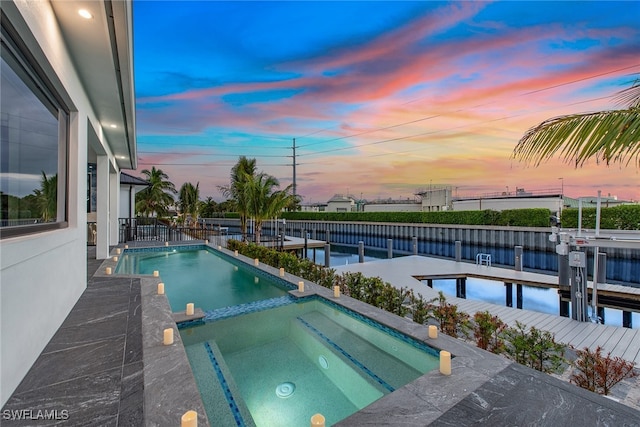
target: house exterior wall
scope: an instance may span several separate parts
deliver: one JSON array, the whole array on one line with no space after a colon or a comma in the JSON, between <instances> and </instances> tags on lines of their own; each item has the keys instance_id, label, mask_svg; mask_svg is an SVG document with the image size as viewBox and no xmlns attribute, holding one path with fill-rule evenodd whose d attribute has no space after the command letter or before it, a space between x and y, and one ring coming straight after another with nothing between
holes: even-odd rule
<instances>
[{"instance_id":1,"label":"house exterior wall","mask_svg":"<svg viewBox=\"0 0 640 427\"><path fill-rule=\"evenodd\" d=\"M89 127L93 127L100 143L105 146L105 152L110 153L86 92L79 79L50 3L46 1L17 0L13 1L2 1L2 9L25 43L27 48L36 58L47 74L52 84L70 109L67 177L68 181L68 227L57 230L24 235L0 240L0 404L4 405L68 314L86 287L86 257L87 219L86 206L87 184L87 156ZM110 164L115 165L115 158L108 154Z\"/></svg>"}]
</instances>

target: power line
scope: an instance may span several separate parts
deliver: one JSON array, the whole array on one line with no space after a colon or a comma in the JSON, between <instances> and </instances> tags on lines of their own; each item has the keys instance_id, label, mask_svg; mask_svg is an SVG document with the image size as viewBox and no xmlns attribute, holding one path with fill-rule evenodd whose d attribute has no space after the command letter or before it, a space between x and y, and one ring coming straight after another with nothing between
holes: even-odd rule
<instances>
[{"instance_id":1,"label":"power line","mask_svg":"<svg viewBox=\"0 0 640 427\"><path fill-rule=\"evenodd\" d=\"M428 116L413 120L380 128L372 129L354 134L308 144L299 146L298 148L308 147L363 135L366 134L403 126L448 115L471 110L492 104L498 103L500 101L496 100L489 102L434 115ZM516 95L513 97L519 97L541 92L576 83L631 69L640 66L640 63L629 66L601 73L559 84L550 86L532 91L524 92ZM336 126L311 133L305 136L307 136L337 127Z\"/></svg>"},{"instance_id":2,"label":"power line","mask_svg":"<svg viewBox=\"0 0 640 427\"><path fill-rule=\"evenodd\" d=\"M346 147L314 152L305 154L301 154L298 156L312 156L317 154L321 154L329 152L343 151L368 146L408 139L434 134L452 131L468 127L477 126L498 121L506 120L512 118L522 116L530 113L521 113L494 119L471 123L450 128L425 132L417 134L399 137L357 145ZM374 157L399 154L410 152L420 151L430 148L428 147L422 147L419 149L400 152L395 151L391 153L385 153L367 156L365 157ZM602 97L594 98L564 105L561 107L566 107L610 98L610 96L606 96ZM551 108L544 108L535 112L545 111ZM559 107L551 107L555 109Z\"/></svg>"},{"instance_id":3,"label":"power line","mask_svg":"<svg viewBox=\"0 0 640 427\"><path fill-rule=\"evenodd\" d=\"M199 153L177 152L151 151L140 151L139 149L138 154L156 154L179 155L194 155L205 156L228 157L237 157L243 154L229 154L207 153ZM251 156L254 157L275 157L279 158L284 157L290 157L292 156L270 155L266 155L268 154L263 155L252 153Z\"/></svg>"},{"instance_id":4,"label":"power line","mask_svg":"<svg viewBox=\"0 0 640 427\"><path fill-rule=\"evenodd\" d=\"M159 166L157 165L168 166L203 166L233 166L237 163L222 163L218 162L202 163L169 163L165 162L161 163L157 162L146 162L139 159L138 164L143 165L154 165ZM262 166L291 166L291 164L277 164L263 163Z\"/></svg>"}]
</instances>

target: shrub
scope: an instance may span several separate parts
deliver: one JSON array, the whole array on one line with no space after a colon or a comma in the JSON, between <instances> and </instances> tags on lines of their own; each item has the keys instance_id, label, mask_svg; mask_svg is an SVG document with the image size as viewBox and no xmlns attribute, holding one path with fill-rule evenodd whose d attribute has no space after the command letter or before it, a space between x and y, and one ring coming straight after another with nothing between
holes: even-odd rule
<instances>
[{"instance_id":1,"label":"shrub","mask_svg":"<svg viewBox=\"0 0 640 427\"><path fill-rule=\"evenodd\" d=\"M593 353L588 347L581 350L576 350L577 358L573 363L575 370L570 377L570 382L588 390L604 395L608 395L614 385L626 378L631 378L638 375L634 370L635 363L627 361L619 357L611 358L610 352L605 356L602 355L602 349L599 345Z\"/></svg>"},{"instance_id":2,"label":"shrub","mask_svg":"<svg viewBox=\"0 0 640 427\"><path fill-rule=\"evenodd\" d=\"M457 337L461 335L467 337L470 326L469 315L463 312L459 312L457 305L451 304L447 302L444 294L441 290L438 297L429 302L429 317L438 320L440 327L440 331L450 336ZM432 304L437 301L438 305Z\"/></svg>"},{"instance_id":3,"label":"shrub","mask_svg":"<svg viewBox=\"0 0 640 427\"><path fill-rule=\"evenodd\" d=\"M497 225L543 227L549 226L550 211L547 209L535 208L533 209L519 209L499 211L489 210L465 211L406 212L286 212L281 215L288 220L313 221L334 221L338 222L359 221L391 223L409 223L479 225Z\"/></svg>"},{"instance_id":4,"label":"shrub","mask_svg":"<svg viewBox=\"0 0 640 427\"><path fill-rule=\"evenodd\" d=\"M500 319L496 316L492 316L488 311L474 313L474 337L478 347L492 352L498 354L504 351L505 347L501 334L507 325Z\"/></svg>"},{"instance_id":5,"label":"shrub","mask_svg":"<svg viewBox=\"0 0 640 427\"><path fill-rule=\"evenodd\" d=\"M413 321L419 324L423 324L427 321L429 313L429 304L420 296L416 296L411 290L409 293L409 300L411 307L411 313Z\"/></svg>"},{"instance_id":6,"label":"shrub","mask_svg":"<svg viewBox=\"0 0 640 427\"><path fill-rule=\"evenodd\" d=\"M551 333L532 327L528 330L524 324L516 321L516 326L504 329L503 335L505 340L505 350L507 355L518 363L525 365L545 373L558 372L561 366L566 362L563 356L565 346L555 342L555 338Z\"/></svg>"},{"instance_id":7,"label":"shrub","mask_svg":"<svg viewBox=\"0 0 640 427\"><path fill-rule=\"evenodd\" d=\"M334 269L322 267L307 259L299 259L293 253L281 252L252 243L246 243L230 239L227 244L228 250L237 250L242 254L251 258L258 258L262 263L279 268L283 268L289 273L330 289L335 285L339 286L342 293L400 316L405 316L409 309L403 303L410 297L410 291L406 288L398 289L378 277L370 278L365 276L361 273L345 273L337 276Z\"/></svg>"},{"instance_id":8,"label":"shrub","mask_svg":"<svg viewBox=\"0 0 640 427\"><path fill-rule=\"evenodd\" d=\"M601 211L600 226L603 229L640 230L640 205L620 205L612 207L602 207ZM573 208L563 210L561 221L563 227L577 228L578 224L578 209ZM596 229L596 208L582 208L582 228Z\"/></svg>"}]
</instances>

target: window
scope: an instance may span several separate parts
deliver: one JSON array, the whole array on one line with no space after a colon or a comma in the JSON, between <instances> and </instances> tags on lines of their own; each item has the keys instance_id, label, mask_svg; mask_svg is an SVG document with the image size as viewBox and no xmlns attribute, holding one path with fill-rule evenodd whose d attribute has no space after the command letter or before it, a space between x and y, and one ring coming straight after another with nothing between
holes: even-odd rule
<instances>
[{"instance_id":1,"label":"window","mask_svg":"<svg viewBox=\"0 0 640 427\"><path fill-rule=\"evenodd\" d=\"M35 60L20 41L15 30L3 14L2 19L1 47L0 140L0 233L3 238L55 228L66 225L66 198L67 178L66 174L68 114Z\"/></svg>"}]
</instances>

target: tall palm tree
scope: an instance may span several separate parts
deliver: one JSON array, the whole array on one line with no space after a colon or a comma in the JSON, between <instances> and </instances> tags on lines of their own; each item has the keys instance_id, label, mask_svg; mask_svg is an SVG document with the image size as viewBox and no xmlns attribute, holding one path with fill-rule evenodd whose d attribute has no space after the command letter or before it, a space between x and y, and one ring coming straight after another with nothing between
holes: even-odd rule
<instances>
[{"instance_id":1,"label":"tall palm tree","mask_svg":"<svg viewBox=\"0 0 640 427\"><path fill-rule=\"evenodd\" d=\"M512 156L526 162L532 162L536 166L558 154L567 163L573 164L577 167L582 165L589 159L594 157L597 162L616 163L626 166L630 163L635 163L636 167L640 167L640 79L634 82L631 87L618 92L615 98L619 104L626 107L622 109L561 116L549 119L528 130L514 149Z\"/></svg>"},{"instance_id":2,"label":"tall palm tree","mask_svg":"<svg viewBox=\"0 0 640 427\"><path fill-rule=\"evenodd\" d=\"M194 186L191 182L187 182L182 185L179 194L179 204L182 214L189 214L194 221L198 219L199 199L199 182Z\"/></svg>"},{"instance_id":3,"label":"tall palm tree","mask_svg":"<svg viewBox=\"0 0 640 427\"><path fill-rule=\"evenodd\" d=\"M249 159L245 156L240 156L238 161L233 167L231 171L230 186L220 186L218 187L224 196L234 201L236 210L240 217L240 224L243 241L246 239L248 214L247 213L249 200L246 197L246 193L244 189L246 183L248 179L256 175L256 159Z\"/></svg>"},{"instance_id":4,"label":"tall palm tree","mask_svg":"<svg viewBox=\"0 0 640 427\"><path fill-rule=\"evenodd\" d=\"M168 180L168 175L160 169L156 169L154 165L151 170L142 170L142 174L145 175L146 179L149 183L148 187L136 194L136 208L137 212L147 217L151 214L155 213L159 216L165 216L170 205L174 203L173 194L177 193L174 184Z\"/></svg>"},{"instance_id":5,"label":"tall palm tree","mask_svg":"<svg viewBox=\"0 0 640 427\"><path fill-rule=\"evenodd\" d=\"M49 178L46 175L42 170L41 188L33 191L36 198L36 203L40 212L41 218L44 222L48 222L57 217L57 181L58 175L56 174Z\"/></svg>"},{"instance_id":6,"label":"tall palm tree","mask_svg":"<svg viewBox=\"0 0 640 427\"><path fill-rule=\"evenodd\" d=\"M280 185L276 177L263 173L251 176L245 173L245 181L244 188L245 198L248 202L247 210L247 214L255 220L255 240L259 245L261 237L262 224L266 220L277 217L287 204L291 203L291 199L293 196L289 193L292 187L292 185L280 191L274 190Z\"/></svg>"}]
</instances>

